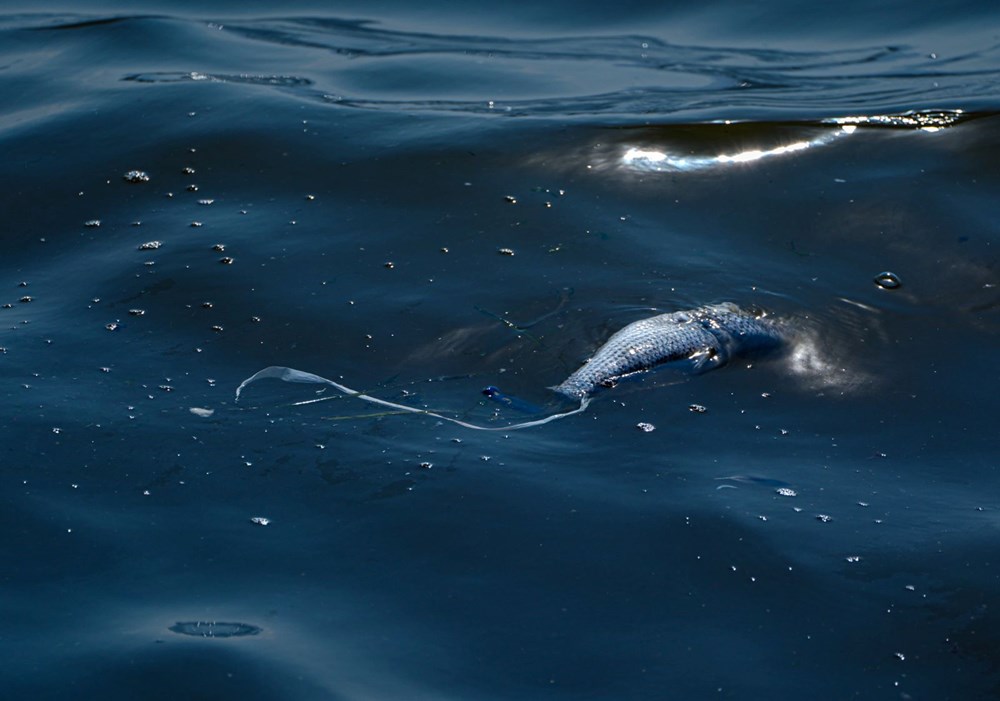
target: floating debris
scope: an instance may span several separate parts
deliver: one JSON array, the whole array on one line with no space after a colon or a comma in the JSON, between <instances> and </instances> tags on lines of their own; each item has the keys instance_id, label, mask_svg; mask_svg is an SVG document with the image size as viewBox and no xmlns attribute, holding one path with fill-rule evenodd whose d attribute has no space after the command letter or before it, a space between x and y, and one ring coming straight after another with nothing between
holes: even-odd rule
<instances>
[{"instance_id":1,"label":"floating debris","mask_svg":"<svg viewBox=\"0 0 1000 701\"><path fill-rule=\"evenodd\" d=\"M265 526L269 525L271 522L269 518L261 516L255 516L250 518L250 522L256 525Z\"/></svg>"},{"instance_id":2,"label":"floating debris","mask_svg":"<svg viewBox=\"0 0 1000 701\"><path fill-rule=\"evenodd\" d=\"M423 469L430 469L433 467L433 463L424 461L426 462L420 462L419 467Z\"/></svg>"},{"instance_id":3,"label":"floating debris","mask_svg":"<svg viewBox=\"0 0 1000 701\"><path fill-rule=\"evenodd\" d=\"M101 220L98 219L89 220L84 222L84 226L90 228L96 228L101 226Z\"/></svg>"},{"instance_id":4,"label":"floating debris","mask_svg":"<svg viewBox=\"0 0 1000 701\"><path fill-rule=\"evenodd\" d=\"M105 328L109 331L115 331L119 328L119 324L115 322L105 324Z\"/></svg>"},{"instance_id":5,"label":"floating debris","mask_svg":"<svg viewBox=\"0 0 1000 701\"><path fill-rule=\"evenodd\" d=\"M856 563L861 561L861 557L857 555L850 555L845 558L846 561L850 563Z\"/></svg>"},{"instance_id":6,"label":"floating debris","mask_svg":"<svg viewBox=\"0 0 1000 701\"><path fill-rule=\"evenodd\" d=\"M24 296L19 299L19 302L24 303L29 303L33 301L33 298L30 296Z\"/></svg>"},{"instance_id":7,"label":"floating debris","mask_svg":"<svg viewBox=\"0 0 1000 701\"><path fill-rule=\"evenodd\" d=\"M200 205L206 206L209 205L213 204L215 200L213 199L208 198L206 199L200 199L196 202Z\"/></svg>"},{"instance_id":8,"label":"floating debris","mask_svg":"<svg viewBox=\"0 0 1000 701\"><path fill-rule=\"evenodd\" d=\"M209 638L223 638L256 635L262 632L262 628L249 624L235 622L192 621L188 622L178 622L168 629L173 632L184 635Z\"/></svg>"},{"instance_id":9,"label":"floating debris","mask_svg":"<svg viewBox=\"0 0 1000 701\"><path fill-rule=\"evenodd\" d=\"M386 261L383 265L386 269L393 269L395 266L394 262L390 261Z\"/></svg>"},{"instance_id":10,"label":"floating debris","mask_svg":"<svg viewBox=\"0 0 1000 701\"><path fill-rule=\"evenodd\" d=\"M212 331L219 333L223 332L224 328L222 326L218 325L214 325L210 327Z\"/></svg>"},{"instance_id":11,"label":"floating debris","mask_svg":"<svg viewBox=\"0 0 1000 701\"><path fill-rule=\"evenodd\" d=\"M213 245L212 250L216 252L224 252L225 250L225 245L220 243L216 243L218 244Z\"/></svg>"},{"instance_id":12,"label":"floating debris","mask_svg":"<svg viewBox=\"0 0 1000 701\"><path fill-rule=\"evenodd\" d=\"M775 490L777 494L782 496L789 497L793 497L797 496L797 492L793 489L785 487L780 487Z\"/></svg>"},{"instance_id":13,"label":"floating debris","mask_svg":"<svg viewBox=\"0 0 1000 701\"><path fill-rule=\"evenodd\" d=\"M702 405L696 404L692 404L688 407L691 412L696 413L705 413L708 411L706 407Z\"/></svg>"},{"instance_id":14,"label":"floating debris","mask_svg":"<svg viewBox=\"0 0 1000 701\"><path fill-rule=\"evenodd\" d=\"M824 523L830 522L833 520L832 516L825 514L817 514L816 519Z\"/></svg>"},{"instance_id":15,"label":"floating debris","mask_svg":"<svg viewBox=\"0 0 1000 701\"><path fill-rule=\"evenodd\" d=\"M203 223L199 221L195 221L191 222L190 227L194 228L198 228L203 226Z\"/></svg>"},{"instance_id":16,"label":"floating debris","mask_svg":"<svg viewBox=\"0 0 1000 701\"><path fill-rule=\"evenodd\" d=\"M184 167L182 171L184 174L189 175L195 174L195 169L191 167Z\"/></svg>"},{"instance_id":17,"label":"floating debris","mask_svg":"<svg viewBox=\"0 0 1000 701\"><path fill-rule=\"evenodd\" d=\"M211 302L206 301L201 304L202 309L209 309L213 308L213 303Z\"/></svg>"},{"instance_id":18,"label":"floating debris","mask_svg":"<svg viewBox=\"0 0 1000 701\"><path fill-rule=\"evenodd\" d=\"M226 256L221 258L220 257L219 261L221 264L230 265L234 262L234 258Z\"/></svg>"},{"instance_id":19,"label":"floating debris","mask_svg":"<svg viewBox=\"0 0 1000 701\"><path fill-rule=\"evenodd\" d=\"M185 189L189 192L197 192L199 188L198 185L194 184L189 184Z\"/></svg>"},{"instance_id":20,"label":"floating debris","mask_svg":"<svg viewBox=\"0 0 1000 701\"><path fill-rule=\"evenodd\" d=\"M504 198L504 202L511 204L516 204L517 200L514 196L510 195L506 195Z\"/></svg>"},{"instance_id":21,"label":"floating debris","mask_svg":"<svg viewBox=\"0 0 1000 701\"><path fill-rule=\"evenodd\" d=\"M150 180L149 176L146 172L138 170L130 170L124 174L123 178L126 182L133 183L144 183Z\"/></svg>"},{"instance_id":22,"label":"floating debris","mask_svg":"<svg viewBox=\"0 0 1000 701\"><path fill-rule=\"evenodd\" d=\"M875 284L885 289L898 289L902 284L901 279L895 274L889 271L884 271L875 276L874 279Z\"/></svg>"},{"instance_id":23,"label":"floating debris","mask_svg":"<svg viewBox=\"0 0 1000 701\"><path fill-rule=\"evenodd\" d=\"M146 313L145 310L136 308L137 309L132 309L128 310L128 314L132 316L142 316Z\"/></svg>"},{"instance_id":24,"label":"floating debris","mask_svg":"<svg viewBox=\"0 0 1000 701\"><path fill-rule=\"evenodd\" d=\"M640 422L635 425L640 431L645 432L651 432L655 430L655 426L653 424L646 422Z\"/></svg>"},{"instance_id":25,"label":"floating debris","mask_svg":"<svg viewBox=\"0 0 1000 701\"><path fill-rule=\"evenodd\" d=\"M154 250L158 249L163 245L163 241L154 240L139 245L137 250Z\"/></svg>"},{"instance_id":26,"label":"floating debris","mask_svg":"<svg viewBox=\"0 0 1000 701\"><path fill-rule=\"evenodd\" d=\"M514 249L508 248L499 248L497 252L498 254L503 255L511 256L515 255Z\"/></svg>"}]
</instances>

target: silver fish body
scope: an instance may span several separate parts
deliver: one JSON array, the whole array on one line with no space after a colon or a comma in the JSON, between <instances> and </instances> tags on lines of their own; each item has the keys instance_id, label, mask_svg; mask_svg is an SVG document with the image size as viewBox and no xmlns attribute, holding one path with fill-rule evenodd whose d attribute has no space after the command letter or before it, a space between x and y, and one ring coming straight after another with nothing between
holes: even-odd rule
<instances>
[{"instance_id":1,"label":"silver fish body","mask_svg":"<svg viewBox=\"0 0 1000 701\"><path fill-rule=\"evenodd\" d=\"M777 349L785 342L785 333L780 323L761 312L745 310L732 303L722 303L689 310L663 314L634 322L612 335L585 364L560 384L550 388L574 400L586 397L601 387L611 386L622 377L673 361L689 361L695 371L703 371L723 365L734 356Z\"/></svg>"}]
</instances>

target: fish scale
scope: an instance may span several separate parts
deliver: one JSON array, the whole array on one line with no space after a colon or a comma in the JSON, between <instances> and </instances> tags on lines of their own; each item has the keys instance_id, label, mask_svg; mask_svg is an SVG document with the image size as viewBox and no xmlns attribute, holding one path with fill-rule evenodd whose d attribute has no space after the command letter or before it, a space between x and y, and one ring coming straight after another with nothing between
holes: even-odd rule
<instances>
[{"instance_id":1,"label":"fish scale","mask_svg":"<svg viewBox=\"0 0 1000 701\"><path fill-rule=\"evenodd\" d=\"M703 371L721 366L734 356L775 349L784 343L784 334L779 323L759 312L745 310L732 303L724 303L663 314L634 322L618 331L581 367L560 384L550 388L575 400L589 395L599 388L613 384L617 379L668 362L684 360L692 361L695 371Z\"/></svg>"}]
</instances>

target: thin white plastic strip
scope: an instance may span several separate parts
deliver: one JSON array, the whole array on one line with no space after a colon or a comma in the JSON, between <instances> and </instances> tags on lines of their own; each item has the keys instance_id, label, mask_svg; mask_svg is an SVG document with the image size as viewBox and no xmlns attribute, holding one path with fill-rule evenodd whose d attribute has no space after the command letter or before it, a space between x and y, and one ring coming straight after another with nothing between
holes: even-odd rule
<instances>
[{"instance_id":1,"label":"thin white plastic strip","mask_svg":"<svg viewBox=\"0 0 1000 701\"><path fill-rule=\"evenodd\" d=\"M368 395L326 378L292 368L281 366L271 366L261 370L244 380L236 389L236 401L239 401L241 393L246 386L258 380L272 378L290 382L321 384L329 385L343 394L376 404L411 413L429 416L473 430L490 431L512 431L541 425L583 412L590 403L590 396L581 397L580 406L570 411L555 414L536 420L503 426L481 426L426 410L392 402ZM298 405L313 403L321 399L314 399L296 403Z\"/></svg>"}]
</instances>

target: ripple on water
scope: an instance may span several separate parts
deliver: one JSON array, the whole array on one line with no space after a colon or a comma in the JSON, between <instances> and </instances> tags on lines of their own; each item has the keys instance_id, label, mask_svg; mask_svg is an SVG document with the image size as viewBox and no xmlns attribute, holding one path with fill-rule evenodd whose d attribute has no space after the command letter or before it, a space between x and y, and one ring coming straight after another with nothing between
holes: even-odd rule
<instances>
[{"instance_id":1,"label":"ripple on water","mask_svg":"<svg viewBox=\"0 0 1000 701\"><path fill-rule=\"evenodd\" d=\"M239 637L256 635L262 632L262 628L249 624L237 622L197 621L188 621L184 622L178 622L168 629L173 632L178 634L198 637L217 638Z\"/></svg>"}]
</instances>

